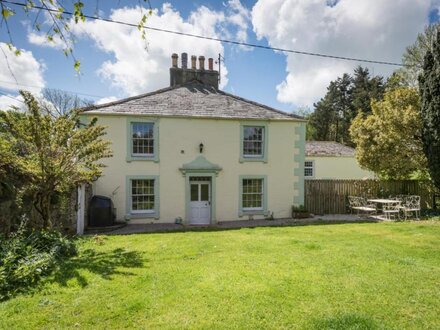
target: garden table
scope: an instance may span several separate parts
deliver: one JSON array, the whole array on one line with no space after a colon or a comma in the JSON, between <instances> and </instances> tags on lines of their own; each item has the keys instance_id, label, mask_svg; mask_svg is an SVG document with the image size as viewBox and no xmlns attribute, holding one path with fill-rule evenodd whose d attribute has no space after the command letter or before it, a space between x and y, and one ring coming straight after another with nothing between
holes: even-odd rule
<instances>
[{"instance_id":1,"label":"garden table","mask_svg":"<svg viewBox=\"0 0 440 330\"><path fill-rule=\"evenodd\" d=\"M368 199L368 201L373 203L380 204L390 204L398 202L398 201L391 199Z\"/></svg>"},{"instance_id":2,"label":"garden table","mask_svg":"<svg viewBox=\"0 0 440 330\"><path fill-rule=\"evenodd\" d=\"M377 198L379 199L368 199L368 202L374 203L382 206L379 208L378 206L377 211L381 210L383 214L384 212L384 206L387 206L391 204L397 204L400 206L401 201L393 199L383 199ZM392 208L392 211L387 211L388 216L390 212L392 213L396 213L397 216L399 216L399 207L395 208L397 209Z\"/></svg>"}]
</instances>

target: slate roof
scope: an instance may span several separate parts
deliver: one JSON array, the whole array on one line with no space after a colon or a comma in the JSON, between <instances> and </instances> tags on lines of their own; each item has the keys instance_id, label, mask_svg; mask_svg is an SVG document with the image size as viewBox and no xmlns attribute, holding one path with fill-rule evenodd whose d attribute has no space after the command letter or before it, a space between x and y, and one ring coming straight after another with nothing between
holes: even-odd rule
<instances>
[{"instance_id":1,"label":"slate roof","mask_svg":"<svg viewBox=\"0 0 440 330\"><path fill-rule=\"evenodd\" d=\"M306 141L305 152L306 156L322 156L351 157L355 157L355 149L333 141Z\"/></svg>"},{"instance_id":2,"label":"slate roof","mask_svg":"<svg viewBox=\"0 0 440 330\"><path fill-rule=\"evenodd\" d=\"M143 115L164 117L168 116L173 117L191 117L206 118L272 120L304 120L302 117L280 111L270 107L221 91L209 86L200 83L195 81L182 85L161 89L154 92L128 98L117 101L99 105L95 105L85 108L84 111L95 114L120 114Z\"/></svg>"}]
</instances>

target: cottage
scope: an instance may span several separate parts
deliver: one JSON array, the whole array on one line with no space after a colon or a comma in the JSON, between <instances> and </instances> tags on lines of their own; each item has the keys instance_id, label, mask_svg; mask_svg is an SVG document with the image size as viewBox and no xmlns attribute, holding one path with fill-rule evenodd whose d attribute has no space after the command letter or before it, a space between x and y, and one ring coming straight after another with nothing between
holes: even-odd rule
<instances>
[{"instance_id":1,"label":"cottage","mask_svg":"<svg viewBox=\"0 0 440 330\"><path fill-rule=\"evenodd\" d=\"M114 157L103 160L106 165L102 176L93 185L93 194L109 196L114 202L119 220L129 220L133 223L169 223L179 219L188 224L212 224L217 222L241 219L278 218L290 217L291 206L304 204L304 164L305 122L303 118L218 90L218 71L213 70L213 60L209 58L209 65L206 70L204 57L198 57L200 67L196 68L196 56L191 56L191 68L187 64L187 55L183 52L181 66L178 68L178 55L173 53L170 71L170 86L150 93L87 108L83 116L85 121L96 117L99 123L107 126L107 137L112 143Z\"/></svg>"},{"instance_id":2,"label":"cottage","mask_svg":"<svg viewBox=\"0 0 440 330\"><path fill-rule=\"evenodd\" d=\"M355 149L333 141L307 141L305 151L306 156L305 160L304 175L306 179L359 179L374 178L374 173L367 170L362 169L359 165L355 157Z\"/></svg>"}]
</instances>

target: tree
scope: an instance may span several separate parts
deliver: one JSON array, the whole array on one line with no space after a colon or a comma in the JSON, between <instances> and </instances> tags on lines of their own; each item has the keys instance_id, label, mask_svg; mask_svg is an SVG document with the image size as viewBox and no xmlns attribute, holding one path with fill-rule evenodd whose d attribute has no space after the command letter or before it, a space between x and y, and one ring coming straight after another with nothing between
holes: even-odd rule
<instances>
[{"instance_id":1,"label":"tree","mask_svg":"<svg viewBox=\"0 0 440 330\"><path fill-rule=\"evenodd\" d=\"M351 142L348 131L351 121L354 117L353 114L354 112L352 100L352 79L350 75L344 74L342 77L337 79L329 88L329 100L334 112L333 116L335 125L334 132L334 140L342 143L349 144Z\"/></svg>"},{"instance_id":2,"label":"tree","mask_svg":"<svg viewBox=\"0 0 440 330\"><path fill-rule=\"evenodd\" d=\"M40 104L43 109L48 113L52 114L55 116L60 116L68 114L70 111L84 107L92 105L94 102L86 100L80 98L75 94L60 90L54 89L46 89L48 88L42 90L42 100L40 100Z\"/></svg>"},{"instance_id":3,"label":"tree","mask_svg":"<svg viewBox=\"0 0 440 330\"><path fill-rule=\"evenodd\" d=\"M348 74L345 74L329 84L326 95L314 105L315 111L311 114L309 123L313 128L313 139L320 140L336 141L347 145L354 146L353 142L349 133L349 128L352 121L359 112L367 114L371 113L371 107L370 103L372 99L381 100L384 90L383 78L378 76L372 78L367 68L363 68L359 66L354 71L353 77Z\"/></svg>"},{"instance_id":4,"label":"tree","mask_svg":"<svg viewBox=\"0 0 440 330\"><path fill-rule=\"evenodd\" d=\"M422 133L423 149L427 159L429 171L432 179L436 187L440 190L440 29L437 34L432 46L432 50L428 49L424 59L423 71L419 78L419 86L422 103L421 110L421 115L423 124L422 129Z\"/></svg>"},{"instance_id":5,"label":"tree","mask_svg":"<svg viewBox=\"0 0 440 330\"><path fill-rule=\"evenodd\" d=\"M105 134L105 128L94 121L80 129L79 111L73 111L56 118L43 112L38 102L30 93L21 91L22 96L27 107L27 113L19 114L14 110L0 112L0 121L2 125L2 132L0 146L7 145L11 151L7 159L8 163L1 166L5 169L14 168L21 173L22 181L22 194L30 198L43 221L43 227L49 228L55 225L52 212L57 203L58 195L70 191L80 183L90 182L100 176L103 165L97 161L102 158L111 156L110 143L102 138ZM3 171L0 178L2 182L11 179L6 176L8 171Z\"/></svg>"},{"instance_id":6,"label":"tree","mask_svg":"<svg viewBox=\"0 0 440 330\"><path fill-rule=\"evenodd\" d=\"M60 0L27 0L13 4L7 3L3 0L0 0L0 4L2 23L0 27L9 37L8 47L18 56L20 55L20 50L14 46L13 36L8 23L13 18L16 13L16 9L21 7L28 16L32 16L31 19L33 23L32 28L39 32L47 25L46 34L47 41L52 43L57 41L62 44L62 50L66 58L70 56L73 61L75 70L79 71L80 67L80 62L75 56L73 52L75 42L75 38L71 32L71 23L76 24L81 21L84 22L89 16L84 13L85 2L78 0L74 1ZM148 17L152 15L152 8L149 0L138 0L138 5L142 8L142 2L148 4L148 8L140 9L141 17L137 27L141 34L141 38L145 40L146 36L145 24ZM98 17L99 9L99 0L96 0L94 5L90 0L86 4L91 6L95 11L94 17ZM8 57L5 57L6 62Z\"/></svg>"},{"instance_id":7,"label":"tree","mask_svg":"<svg viewBox=\"0 0 440 330\"><path fill-rule=\"evenodd\" d=\"M423 33L419 33L415 42L411 45L407 47L402 57L402 62L404 65L404 67L396 72L401 78L405 85L412 87L417 87L418 83L418 78L422 71L424 63L424 59L427 52L432 49L432 46L436 37L436 32L440 26L440 22L436 24L428 25L425 29Z\"/></svg>"},{"instance_id":8,"label":"tree","mask_svg":"<svg viewBox=\"0 0 440 330\"><path fill-rule=\"evenodd\" d=\"M331 130L332 122L334 115L333 110L327 97L322 98L316 103L314 105L315 111L310 115L309 119L308 126L312 127L313 135L311 140L315 140L322 141L331 140L330 135Z\"/></svg>"},{"instance_id":9,"label":"tree","mask_svg":"<svg viewBox=\"0 0 440 330\"><path fill-rule=\"evenodd\" d=\"M353 107L356 111L356 115L351 118L354 118L360 110L362 112L365 114L371 113L371 100L380 100L382 97L385 89L383 81L383 77L377 76L371 78L368 68L363 68L359 65L354 71L352 93L353 101L352 99Z\"/></svg>"},{"instance_id":10,"label":"tree","mask_svg":"<svg viewBox=\"0 0 440 330\"><path fill-rule=\"evenodd\" d=\"M330 141L347 142L347 134L345 134L344 130L348 130L346 126L349 121L348 117L352 111L351 106L351 92L350 88L351 82L351 78L348 74L344 74L343 77L331 82L328 87L326 95L321 100L314 104L315 110L310 117L310 124L313 128L314 133L313 140Z\"/></svg>"},{"instance_id":11,"label":"tree","mask_svg":"<svg viewBox=\"0 0 440 330\"><path fill-rule=\"evenodd\" d=\"M350 127L350 134L356 146L356 157L361 167L371 170L383 178L404 179L416 174L421 175L426 174L426 158L423 153L422 138L422 123L420 113L420 102L417 90L413 88L401 87L389 90L385 93L382 101L371 101L372 114L368 115L359 113Z\"/></svg>"}]
</instances>

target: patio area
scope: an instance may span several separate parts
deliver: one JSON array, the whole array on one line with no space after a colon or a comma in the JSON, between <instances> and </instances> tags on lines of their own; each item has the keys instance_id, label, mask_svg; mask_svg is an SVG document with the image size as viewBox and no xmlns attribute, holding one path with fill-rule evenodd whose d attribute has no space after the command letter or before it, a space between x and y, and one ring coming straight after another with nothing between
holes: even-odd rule
<instances>
[{"instance_id":1,"label":"patio area","mask_svg":"<svg viewBox=\"0 0 440 330\"><path fill-rule=\"evenodd\" d=\"M388 198L369 198L361 196L348 196L348 206L351 212L354 213L368 215L380 220L390 220L407 219L412 216L419 219L421 214L421 200L420 196L414 195L398 195L396 196L391 196Z\"/></svg>"},{"instance_id":2,"label":"patio area","mask_svg":"<svg viewBox=\"0 0 440 330\"><path fill-rule=\"evenodd\" d=\"M98 230L86 230L86 234L91 235L97 234L122 235L142 233L179 232L177 231L205 231L230 230L244 228L269 227L298 226L329 224L356 223L373 222L383 221L368 215L342 214L335 214L333 215L316 215L310 218L304 219L287 219L265 220L245 220L221 222L217 224L206 226L199 226L168 223L162 224L158 223L144 224L128 224L122 227Z\"/></svg>"}]
</instances>

